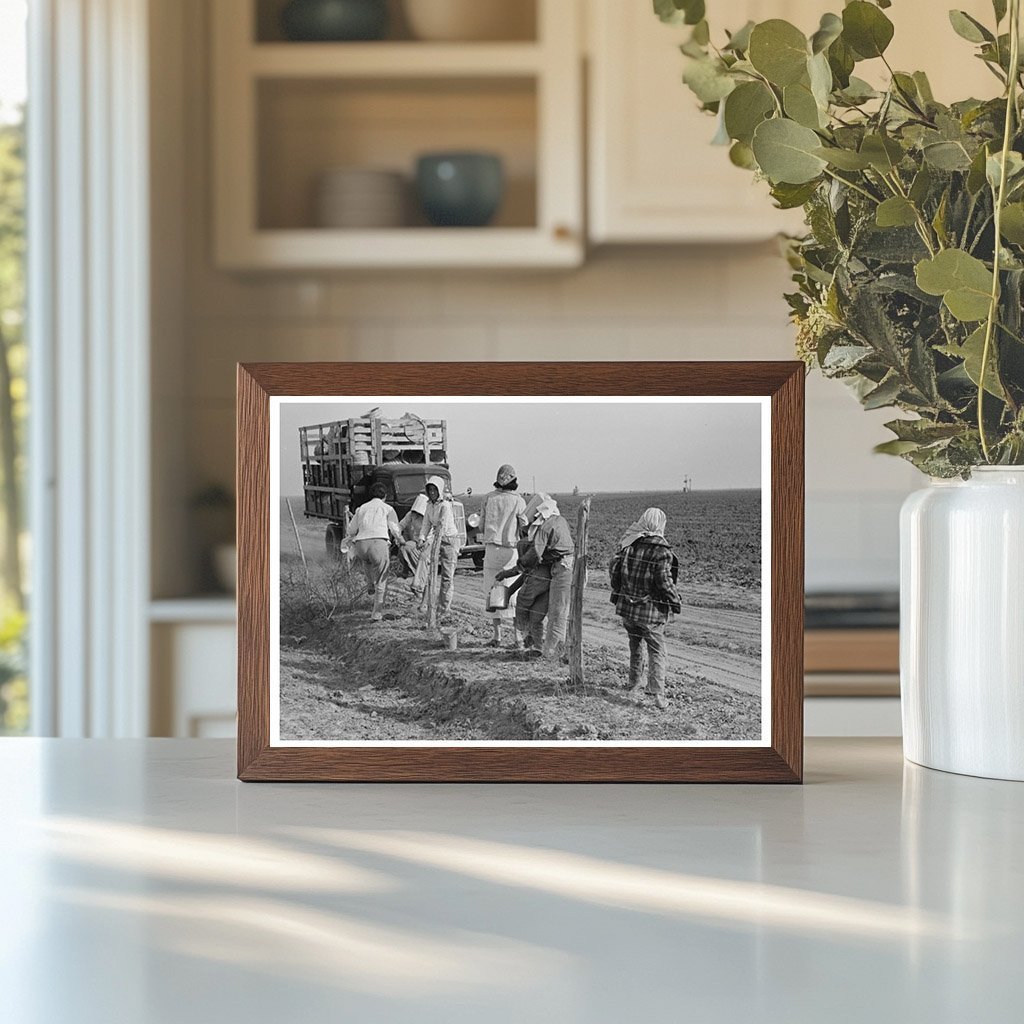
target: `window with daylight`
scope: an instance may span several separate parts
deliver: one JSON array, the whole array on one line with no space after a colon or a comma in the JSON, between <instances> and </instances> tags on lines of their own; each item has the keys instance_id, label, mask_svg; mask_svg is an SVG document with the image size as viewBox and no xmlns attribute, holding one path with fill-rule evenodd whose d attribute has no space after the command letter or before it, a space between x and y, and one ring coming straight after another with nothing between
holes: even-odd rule
<instances>
[{"instance_id":1,"label":"window with daylight","mask_svg":"<svg viewBox=\"0 0 1024 1024\"><path fill-rule=\"evenodd\" d=\"M26 529L25 460L27 402L27 353L25 331L25 122L26 100L26 0L0 0L0 735L23 733L29 729L29 683L27 675L27 581L28 538Z\"/></svg>"}]
</instances>

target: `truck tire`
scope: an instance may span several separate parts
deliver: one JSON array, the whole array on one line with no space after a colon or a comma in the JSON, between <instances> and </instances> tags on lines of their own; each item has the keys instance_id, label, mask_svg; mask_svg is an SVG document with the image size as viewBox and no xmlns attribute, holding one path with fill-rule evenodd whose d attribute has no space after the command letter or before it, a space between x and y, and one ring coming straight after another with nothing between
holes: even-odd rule
<instances>
[{"instance_id":1,"label":"truck tire","mask_svg":"<svg viewBox=\"0 0 1024 1024\"><path fill-rule=\"evenodd\" d=\"M325 545L328 556L331 560L338 561L342 561L341 543L343 539L343 532L341 528L334 524L327 526L325 534Z\"/></svg>"}]
</instances>

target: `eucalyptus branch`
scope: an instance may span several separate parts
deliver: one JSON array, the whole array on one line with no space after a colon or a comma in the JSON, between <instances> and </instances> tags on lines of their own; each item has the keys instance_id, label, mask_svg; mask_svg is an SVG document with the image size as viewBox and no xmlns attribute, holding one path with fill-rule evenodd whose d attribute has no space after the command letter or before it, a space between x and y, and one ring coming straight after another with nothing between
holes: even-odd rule
<instances>
[{"instance_id":1,"label":"eucalyptus branch","mask_svg":"<svg viewBox=\"0 0 1024 1024\"><path fill-rule=\"evenodd\" d=\"M989 311L986 323L978 387L978 417L979 433L983 454L988 463L992 463L992 455L984 419L984 406L986 378L991 357L994 331L998 317L1001 267L1002 216L1006 198L1009 155L1012 145L1014 124L1017 113L1017 93L1020 62L1020 0L1010 0L1009 20L1010 50L1010 72L1007 77L1006 109L998 190L995 197L994 224L995 237L992 282Z\"/></svg>"},{"instance_id":2,"label":"eucalyptus branch","mask_svg":"<svg viewBox=\"0 0 1024 1024\"><path fill-rule=\"evenodd\" d=\"M784 117L784 111L780 97L778 96L774 87L767 78L755 70L751 72L755 78L761 82L766 87L774 102L777 116Z\"/></svg>"},{"instance_id":3,"label":"eucalyptus branch","mask_svg":"<svg viewBox=\"0 0 1024 1024\"><path fill-rule=\"evenodd\" d=\"M846 6L840 33L824 32L812 41L797 26L777 17L751 25L740 68L728 51L714 47L683 47L697 64L685 80L707 110L709 97L729 89L730 130L740 134L751 169L770 182L781 206L802 206L812 231L792 246L793 294L788 295L800 355L826 376L848 380L868 408L887 403L911 418L889 424L900 444L889 449L931 476L953 478L980 464L1024 461L1024 371L1018 355L1024 334L1012 304L1017 302L1021 248L1004 236L1019 239L1024 183L1019 153L1024 153L1024 51L1021 36L1024 0L996 0L996 46L989 30L970 17L951 19L958 34L979 47L985 64L1002 83L979 100L949 104L933 101L923 77L896 71L885 53L895 34L885 0ZM887 86L863 96L834 84L825 103L817 80L822 53L833 63L867 60L890 76ZM677 24L680 10L693 11L699 0L654 0L661 20ZM790 82L800 82L826 108L818 117L803 93L787 103ZM962 154L973 156L969 176Z\"/></svg>"},{"instance_id":4,"label":"eucalyptus branch","mask_svg":"<svg viewBox=\"0 0 1024 1024\"><path fill-rule=\"evenodd\" d=\"M990 223L993 221L993 214L987 214L984 219L973 240L968 249L972 254L981 240Z\"/></svg>"},{"instance_id":5,"label":"eucalyptus branch","mask_svg":"<svg viewBox=\"0 0 1024 1024\"><path fill-rule=\"evenodd\" d=\"M877 206L881 201L865 189L855 183L836 174L826 167L823 171L827 176L836 181L861 194Z\"/></svg>"},{"instance_id":6,"label":"eucalyptus branch","mask_svg":"<svg viewBox=\"0 0 1024 1024\"><path fill-rule=\"evenodd\" d=\"M963 235L961 239L961 247L965 246L967 242L967 236L974 214L977 202L977 198L978 192L971 196L967 214L965 218Z\"/></svg>"},{"instance_id":7,"label":"eucalyptus branch","mask_svg":"<svg viewBox=\"0 0 1024 1024\"><path fill-rule=\"evenodd\" d=\"M899 178L895 168L890 176L882 175L883 179L887 180L899 196L908 202L914 213L917 223L916 227L918 233L929 252L933 257L936 253L936 245L940 251L943 247L937 236L933 239L931 226L927 222L922 213L914 202L910 199Z\"/></svg>"}]
</instances>

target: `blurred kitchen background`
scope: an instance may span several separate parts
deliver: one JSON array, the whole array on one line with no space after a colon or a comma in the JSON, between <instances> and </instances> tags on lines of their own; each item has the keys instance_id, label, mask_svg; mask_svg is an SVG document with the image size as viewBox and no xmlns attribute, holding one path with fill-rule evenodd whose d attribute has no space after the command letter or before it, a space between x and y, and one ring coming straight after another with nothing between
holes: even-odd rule
<instances>
[{"instance_id":1,"label":"blurred kitchen background","mask_svg":"<svg viewBox=\"0 0 1024 1024\"><path fill-rule=\"evenodd\" d=\"M762 189L709 142L716 131L682 85L679 46L687 30L659 25L647 0L178 0L88 0L71 23L55 2L29 37L28 108L49 115L51 150L29 147L30 192L33 154L73 169L73 154L57 129L69 102L84 128L76 146L110 191L84 200L116 242L99 283L113 297L109 332L90 320L79 420L98 472L74 493L92 495L84 523L62 521L73 493L47 521L33 520L36 589L57 578L66 551L86 608L69 617L66 596L33 604L55 616L58 645L83 644L85 668L35 658L36 731L214 736L234 731L234 603L227 594L233 509L235 362L271 360L581 360L790 359L795 349L783 296L789 276L774 236L800 230L799 218L773 210ZM894 593L898 583L898 509L919 480L911 466L873 453L888 413L866 414L840 385L808 378L807 445L808 732L889 735L899 730ZM944 55L963 45L930 0L900 0L891 11L899 40L931 55L932 83L939 98L993 89L961 59L950 82ZM59 346L78 352L67 325L79 299L70 289L42 298L43 261L36 266L39 338L53 328L57 346L36 364L40 410L30 422L44 429L46 397L81 385ZM71 274L94 236L76 220L74 202L36 166L36 194L56 209L48 269ZM713 32L754 18L785 17L813 32L825 0L707 0ZM106 138L117 157L112 172L95 154ZM76 530L88 531L89 558L75 554ZM110 651L131 642L136 661ZM32 508L50 507L42 484ZM96 610L112 589L121 603ZM123 420L102 419L111 402Z\"/></svg>"}]
</instances>

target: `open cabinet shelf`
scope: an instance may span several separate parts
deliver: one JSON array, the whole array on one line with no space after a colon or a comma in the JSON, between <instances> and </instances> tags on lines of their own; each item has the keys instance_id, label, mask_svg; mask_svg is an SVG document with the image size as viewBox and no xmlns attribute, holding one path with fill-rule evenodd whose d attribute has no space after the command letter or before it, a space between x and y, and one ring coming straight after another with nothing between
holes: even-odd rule
<instances>
[{"instance_id":1,"label":"open cabinet shelf","mask_svg":"<svg viewBox=\"0 0 1024 1024\"><path fill-rule=\"evenodd\" d=\"M446 44L403 41L374 43L264 44L250 46L247 62L254 77L337 78L342 68L345 77L401 78L442 74L446 77L473 76L539 75L543 73L544 50L535 43L464 43Z\"/></svg>"},{"instance_id":2,"label":"open cabinet shelf","mask_svg":"<svg viewBox=\"0 0 1024 1024\"><path fill-rule=\"evenodd\" d=\"M238 270L418 267L572 267L583 259L581 58L577 6L561 0L536 0L536 40L469 43L429 43L404 39L363 43L301 43L264 40L255 21L267 14L254 0L219 0L213 9L213 70L214 246L217 265ZM416 198L415 169L419 155L454 151L496 154L501 159L505 183L499 211L485 228L431 227ZM340 169L385 172L402 180L401 212L387 227L331 227L318 212L316 195L327 175Z\"/></svg>"}]
</instances>

